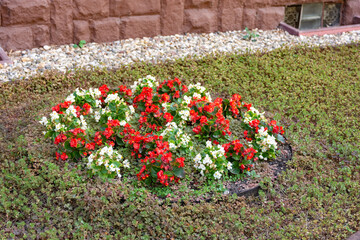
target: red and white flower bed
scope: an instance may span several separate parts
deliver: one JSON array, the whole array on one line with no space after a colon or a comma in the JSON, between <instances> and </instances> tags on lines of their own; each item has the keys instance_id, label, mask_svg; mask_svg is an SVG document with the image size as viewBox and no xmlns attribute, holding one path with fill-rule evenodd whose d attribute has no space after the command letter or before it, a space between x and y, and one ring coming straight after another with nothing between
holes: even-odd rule
<instances>
[{"instance_id":1,"label":"red and white flower bed","mask_svg":"<svg viewBox=\"0 0 360 240\"><path fill-rule=\"evenodd\" d=\"M284 130L273 121L269 121L257 110L250 104L241 101L240 95L236 94L229 99L217 98L213 100L205 88L199 84L186 86L178 79L164 81L160 83L151 75L137 81L129 88L122 86L111 90L106 84L96 89L83 90L78 89L61 103L53 107L49 118L43 117L40 122L46 127L45 137L51 138L58 147L55 157L59 160L85 161L90 173L108 178L121 177L121 172L131 168L138 168L137 178L148 183L159 183L165 186L179 182L186 174L184 170L185 165L191 166L193 171L209 179L220 179L224 176L231 174L238 176L251 173L256 161L275 158L278 141L283 142ZM233 117L239 120L244 135L235 137L230 130L230 121Z\"/></svg>"}]
</instances>

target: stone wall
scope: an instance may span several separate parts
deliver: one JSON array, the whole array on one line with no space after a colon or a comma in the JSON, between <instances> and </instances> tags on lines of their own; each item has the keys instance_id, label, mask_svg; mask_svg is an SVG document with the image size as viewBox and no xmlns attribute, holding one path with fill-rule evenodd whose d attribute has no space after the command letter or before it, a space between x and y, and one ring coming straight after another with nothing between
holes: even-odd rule
<instances>
[{"instance_id":1,"label":"stone wall","mask_svg":"<svg viewBox=\"0 0 360 240\"><path fill-rule=\"evenodd\" d=\"M240 30L246 27L250 28L271 29L276 28L280 21L284 20L284 9L286 5L325 1L323 0L0 0L0 46L7 50L27 49L46 45L78 43L81 39L90 42L108 42L126 38L145 37L152 37L158 35L167 35L189 33L205 33L219 31ZM344 11L344 18L346 23L351 23L353 16L360 15L360 0L347 0Z\"/></svg>"}]
</instances>

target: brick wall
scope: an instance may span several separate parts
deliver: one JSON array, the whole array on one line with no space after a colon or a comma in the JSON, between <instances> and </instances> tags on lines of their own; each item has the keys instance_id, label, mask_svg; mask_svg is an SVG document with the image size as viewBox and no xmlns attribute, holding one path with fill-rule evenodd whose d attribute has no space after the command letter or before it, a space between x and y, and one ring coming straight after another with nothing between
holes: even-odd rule
<instances>
[{"instance_id":1,"label":"brick wall","mask_svg":"<svg viewBox=\"0 0 360 240\"><path fill-rule=\"evenodd\" d=\"M162 35L182 34L187 32L196 33L205 33L217 31L240 30L246 27L250 28L271 29L276 28L280 21L283 21L285 5L324 1L325 0L0 0L0 46L7 50L27 49L46 45L78 43L81 39L90 42L108 42L128 38ZM360 15L360 0L347 0L344 12L345 23L351 23L353 16Z\"/></svg>"}]
</instances>

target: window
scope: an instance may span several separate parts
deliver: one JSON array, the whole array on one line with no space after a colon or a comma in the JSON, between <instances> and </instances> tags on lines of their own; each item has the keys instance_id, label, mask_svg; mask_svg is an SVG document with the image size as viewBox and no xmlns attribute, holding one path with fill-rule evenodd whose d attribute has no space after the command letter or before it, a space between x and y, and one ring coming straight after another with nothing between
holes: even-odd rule
<instances>
[{"instance_id":1,"label":"window","mask_svg":"<svg viewBox=\"0 0 360 240\"><path fill-rule=\"evenodd\" d=\"M340 3L308 3L310 4L295 5L287 6L285 9L285 23L295 28L302 30L316 29L326 27L339 26L340 24L342 4Z\"/></svg>"}]
</instances>

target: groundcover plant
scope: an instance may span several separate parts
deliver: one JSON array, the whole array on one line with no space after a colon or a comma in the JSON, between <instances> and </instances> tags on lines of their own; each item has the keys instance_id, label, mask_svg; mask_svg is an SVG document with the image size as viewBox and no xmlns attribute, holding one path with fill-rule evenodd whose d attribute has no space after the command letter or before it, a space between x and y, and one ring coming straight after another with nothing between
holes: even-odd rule
<instances>
[{"instance_id":1,"label":"groundcover plant","mask_svg":"<svg viewBox=\"0 0 360 240\"><path fill-rule=\"evenodd\" d=\"M250 104L242 101L240 95L235 94L229 99L217 98L213 101L207 89L199 84L186 86L179 79L167 80L160 83L151 75L137 81L129 88L123 85L111 90L106 84L94 89L83 90L78 88L61 103L53 107L49 117L43 117L40 122L46 127L45 137L50 138L57 146L56 158L63 161L70 160L86 164L90 175L97 175L103 178L121 178L123 172L133 168L138 170L137 177L139 181L144 181L148 184L159 184L166 186L179 182L187 174L184 170L185 165L190 164L193 171L210 180L218 180L225 176L232 175L239 177L255 174L253 168L257 160L266 160L275 158L278 142L284 142L284 129L273 120L269 121L256 109ZM235 118L242 130L240 136L235 136L230 130L230 124Z\"/></svg>"}]
</instances>

